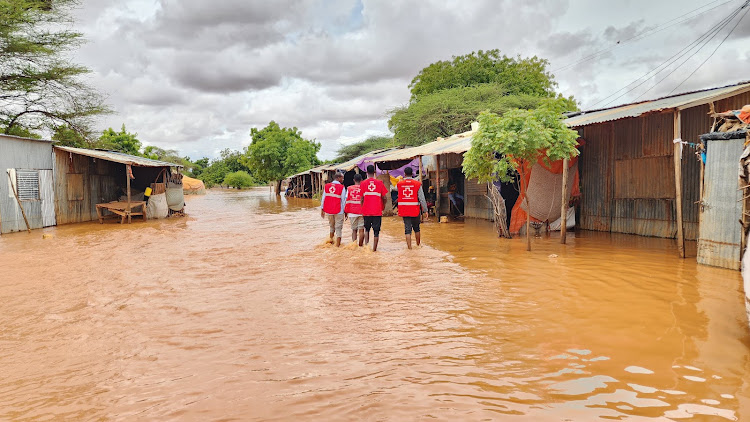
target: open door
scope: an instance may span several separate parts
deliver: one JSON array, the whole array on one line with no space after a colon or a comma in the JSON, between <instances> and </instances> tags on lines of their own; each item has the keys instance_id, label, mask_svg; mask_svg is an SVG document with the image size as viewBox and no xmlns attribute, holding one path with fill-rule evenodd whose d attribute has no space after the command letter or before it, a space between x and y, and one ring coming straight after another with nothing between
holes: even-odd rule
<instances>
[{"instance_id":1,"label":"open door","mask_svg":"<svg viewBox=\"0 0 750 422\"><path fill-rule=\"evenodd\" d=\"M704 175L704 186L700 206L700 217L697 262L701 264L740 270L740 261L742 228L739 222L742 217L742 191L738 190L739 168L739 160L743 150L744 138L728 140L715 140L707 141L706 159Z\"/></svg>"}]
</instances>

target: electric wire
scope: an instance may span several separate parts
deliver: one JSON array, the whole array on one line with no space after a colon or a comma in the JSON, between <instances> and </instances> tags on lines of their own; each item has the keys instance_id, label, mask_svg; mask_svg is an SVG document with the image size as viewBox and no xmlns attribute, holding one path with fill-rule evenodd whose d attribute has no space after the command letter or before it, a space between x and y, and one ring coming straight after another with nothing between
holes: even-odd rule
<instances>
[{"instance_id":1,"label":"electric wire","mask_svg":"<svg viewBox=\"0 0 750 422\"><path fill-rule=\"evenodd\" d=\"M663 71L697 46L703 43L710 37L714 37L716 33L722 29L741 11L741 6L731 12L714 25L710 29L666 60L645 74L616 91L594 103L590 108L593 108L607 101L605 106L623 97L644 84L653 76L655 76ZM625 89L627 91L612 100L606 101Z\"/></svg>"},{"instance_id":2,"label":"electric wire","mask_svg":"<svg viewBox=\"0 0 750 422\"><path fill-rule=\"evenodd\" d=\"M621 41L614 45L591 54L582 58L575 62L570 63L551 70L552 73L555 73L566 70L572 67L590 60L625 44L631 42L637 41L663 31L672 27L689 21L726 4L737 0L728 0L721 3L692 16L690 16L680 21L670 24L670 22L680 19L721 0L716 0L705 5L701 6L686 13L663 23L650 30L643 33Z\"/></svg>"},{"instance_id":3,"label":"electric wire","mask_svg":"<svg viewBox=\"0 0 750 422\"><path fill-rule=\"evenodd\" d=\"M745 17L750 11L750 8L748 8L727 34L724 38L716 47L709 56L704 59L689 75L670 91L668 95L672 94L683 84L688 80L709 60L723 44L735 30L739 24ZM741 7L746 8L750 4L750 0Z\"/></svg>"}]
</instances>

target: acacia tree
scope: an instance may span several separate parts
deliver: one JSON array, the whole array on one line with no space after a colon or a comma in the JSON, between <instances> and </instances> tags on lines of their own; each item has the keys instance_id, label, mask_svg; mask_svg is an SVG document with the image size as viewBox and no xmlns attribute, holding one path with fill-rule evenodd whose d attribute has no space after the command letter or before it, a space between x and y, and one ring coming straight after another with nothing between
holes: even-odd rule
<instances>
[{"instance_id":1,"label":"acacia tree","mask_svg":"<svg viewBox=\"0 0 750 422\"><path fill-rule=\"evenodd\" d=\"M530 250L530 234L529 197L526 182L526 171L541 158L550 162L579 155L577 144L578 133L564 125L562 112L569 111L567 102L562 100L547 100L539 108L532 110L515 109L507 112L502 116L484 111L479 117L479 132L473 137L471 149L464 155L463 170L468 178L475 178L482 182L490 182L497 179L507 182L511 181L515 172L519 172L521 183L521 192L525 194L524 199L527 210L527 250Z\"/></svg>"},{"instance_id":2,"label":"acacia tree","mask_svg":"<svg viewBox=\"0 0 750 422\"><path fill-rule=\"evenodd\" d=\"M66 28L73 22L69 12L78 0L0 0L0 132L13 133L20 128L28 130L53 129L62 125L81 134L88 135L92 117L109 111L100 95L80 80L80 76L91 72L87 68L70 62L65 56L67 52L81 44L83 40L81 33Z\"/></svg>"},{"instance_id":3,"label":"acacia tree","mask_svg":"<svg viewBox=\"0 0 750 422\"><path fill-rule=\"evenodd\" d=\"M308 169L320 163L317 154L321 147L320 143L304 139L301 133L296 127L290 128L281 128L276 122L272 121L264 129L251 128L252 143L247 147L243 161L251 169L253 174L257 179L276 182L276 194L280 196L281 188L281 183L284 178L303 170Z\"/></svg>"}]
</instances>

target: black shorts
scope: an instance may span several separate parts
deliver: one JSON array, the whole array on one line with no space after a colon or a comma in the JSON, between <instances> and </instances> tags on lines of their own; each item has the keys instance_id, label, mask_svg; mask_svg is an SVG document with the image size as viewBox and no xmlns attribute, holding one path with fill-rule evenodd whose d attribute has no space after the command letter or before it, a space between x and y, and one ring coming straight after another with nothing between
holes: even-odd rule
<instances>
[{"instance_id":1,"label":"black shorts","mask_svg":"<svg viewBox=\"0 0 750 422\"><path fill-rule=\"evenodd\" d=\"M370 228L372 228L375 237L379 237L379 233L381 229L382 216L364 216L364 229L366 233L369 233Z\"/></svg>"},{"instance_id":2,"label":"black shorts","mask_svg":"<svg viewBox=\"0 0 750 422\"><path fill-rule=\"evenodd\" d=\"M419 215L415 217L403 217L404 224L405 228L405 234L410 235L412 232L412 228L415 233L420 233L420 225L421 219Z\"/></svg>"}]
</instances>

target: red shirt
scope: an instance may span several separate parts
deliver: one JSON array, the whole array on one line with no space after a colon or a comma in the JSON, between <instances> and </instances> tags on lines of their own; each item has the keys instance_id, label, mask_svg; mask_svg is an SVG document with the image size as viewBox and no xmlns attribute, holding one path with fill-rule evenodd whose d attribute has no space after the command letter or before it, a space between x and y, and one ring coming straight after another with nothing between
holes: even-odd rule
<instances>
[{"instance_id":1,"label":"red shirt","mask_svg":"<svg viewBox=\"0 0 750 422\"><path fill-rule=\"evenodd\" d=\"M345 212L349 214L360 215L362 214L361 196L361 190L360 186L356 185L351 185L347 191L347 195L345 207Z\"/></svg>"},{"instance_id":2,"label":"red shirt","mask_svg":"<svg viewBox=\"0 0 750 422\"><path fill-rule=\"evenodd\" d=\"M383 206L382 198L389 194L387 189L382 181L374 178L369 178L363 181L362 181L360 185L363 196L362 213L363 216L382 216Z\"/></svg>"}]
</instances>

